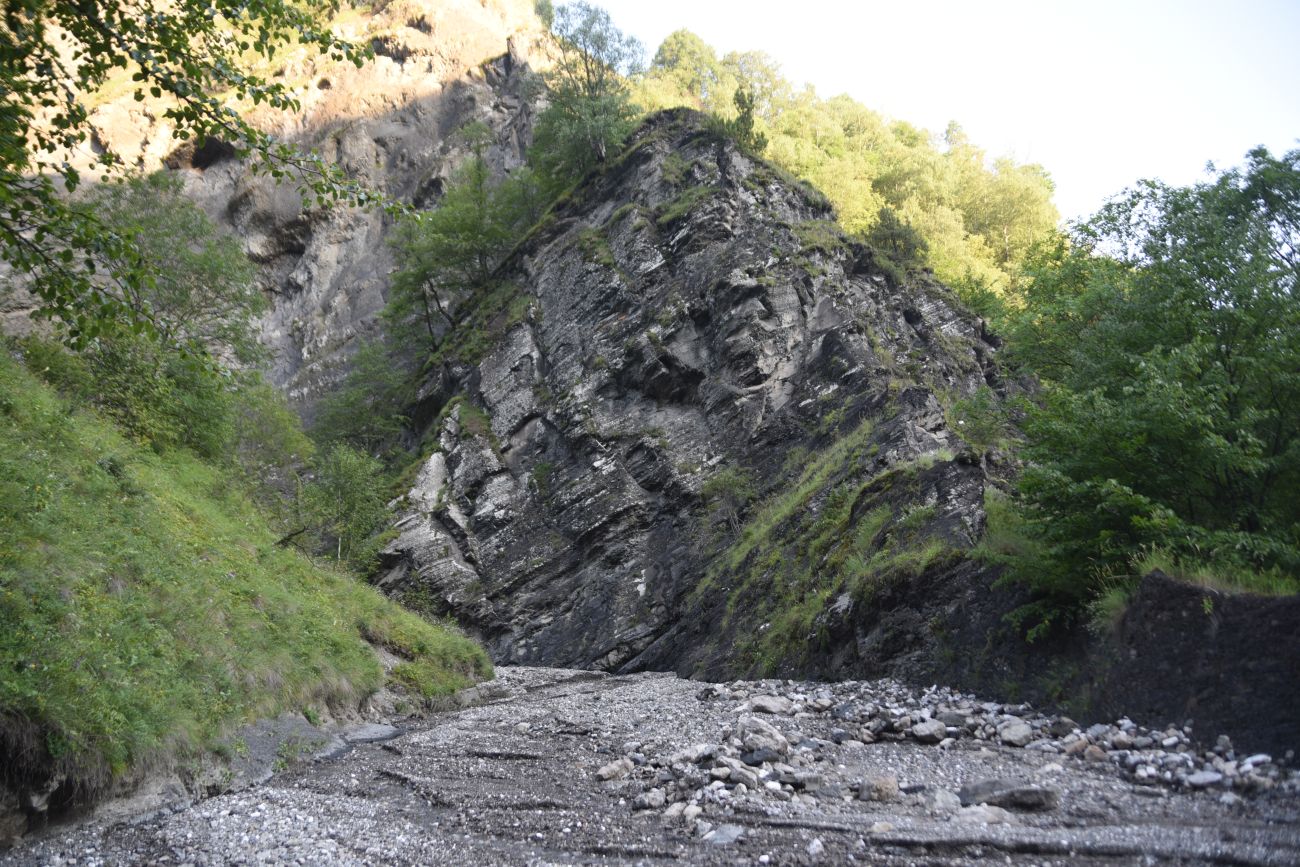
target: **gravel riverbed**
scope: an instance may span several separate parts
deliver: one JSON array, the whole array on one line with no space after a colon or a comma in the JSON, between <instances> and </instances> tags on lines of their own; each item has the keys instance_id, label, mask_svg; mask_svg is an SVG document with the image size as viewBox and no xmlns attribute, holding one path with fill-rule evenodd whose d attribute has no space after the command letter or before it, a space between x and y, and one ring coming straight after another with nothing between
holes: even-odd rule
<instances>
[{"instance_id":1,"label":"gravel riverbed","mask_svg":"<svg viewBox=\"0 0 1300 867\"><path fill-rule=\"evenodd\" d=\"M1223 738L1198 748L1183 728L1146 730L1131 723L1086 727L1021 706L992 703L942 689L914 690L890 681L821 684L768 681L710 685L657 674L614 676L556 669L501 668L484 704L416 721L390 741L357 743L327 759L304 761L257 786L129 821L93 822L54 832L0 856L0 863L19 865L192 864L649 864L679 861L706 864L967 864L989 862L1028 864L1156 863L1293 865L1300 863L1300 779L1280 757L1240 754Z\"/></svg>"}]
</instances>

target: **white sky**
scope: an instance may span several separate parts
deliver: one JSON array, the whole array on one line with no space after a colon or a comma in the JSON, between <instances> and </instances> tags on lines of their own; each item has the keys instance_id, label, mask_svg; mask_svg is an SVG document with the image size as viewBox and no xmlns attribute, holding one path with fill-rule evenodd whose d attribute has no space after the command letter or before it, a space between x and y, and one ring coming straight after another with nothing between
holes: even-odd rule
<instances>
[{"instance_id":1,"label":"white sky","mask_svg":"<svg viewBox=\"0 0 1300 867\"><path fill-rule=\"evenodd\" d=\"M1202 178L1207 160L1223 167L1239 164L1250 148L1262 143L1277 154L1300 146L1300 0L1185 0L1090 0L1083 2L976 0L900 0L849 2L824 0L598 0L620 28L642 40L648 61L666 34L685 26L720 51L762 49L779 61L789 80L812 83L823 98L845 92L872 109L939 133L954 119L990 154L1044 164L1057 184L1057 205L1066 219L1089 215L1110 196L1146 176L1182 185Z\"/></svg>"}]
</instances>

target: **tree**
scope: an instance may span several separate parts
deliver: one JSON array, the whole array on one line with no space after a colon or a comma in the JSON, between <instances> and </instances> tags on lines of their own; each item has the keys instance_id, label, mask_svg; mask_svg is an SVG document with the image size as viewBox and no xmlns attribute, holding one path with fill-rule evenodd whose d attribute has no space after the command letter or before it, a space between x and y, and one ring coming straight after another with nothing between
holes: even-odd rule
<instances>
[{"instance_id":1,"label":"tree","mask_svg":"<svg viewBox=\"0 0 1300 867\"><path fill-rule=\"evenodd\" d=\"M391 241L398 262L385 315L391 337L402 338L408 325L416 322L427 337L431 351L436 350L442 330L455 326L457 302L468 293L486 286L499 260L521 233L541 215L533 177L526 167L505 183L495 183L485 157L490 131L481 123L467 125L461 134L470 144L473 157L461 167L434 210L411 215L399 224Z\"/></svg>"},{"instance_id":2,"label":"tree","mask_svg":"<svg viewBox=\"0 0 1300 867\"><path fill-rule=\"evenodd\" d=\"M727 123L727 130L742 148L754 154L761 154L767 143L767 137L755 128L755 100L753 94L743 89L736 89L734 96L734 101L737 111L737 118Z\"/></svg>"},{"instance_id":3,"label":"tree","mask_svg":"<svg viewBox=\"0 0 1300 867\"><path fill-rule=\"evenodd\" d=\"M124 182L101 185L73 198L71 206L92 211L101 230L131 247L149 269L134 292L151 313L154 334L146 334L113 320L99 322L74 357L53 346L29 345L29 351L42 355L42 365L65 390L100 407L129 434L160 449L183 445L208 458L226 458L234 439L236 392L257 379L253 374L235 375L215 369L208 356L249 364L264 357L253 321L267 304L253 280L255 271L235 239L220 232L201 210L181 194L178 178L161 173Z\"/></svg>"},{"instance_id":4,"label":"tree","mask_svg":"<svg viewBox=\"0 0 1300 867\"><path fill-rule=\"evenodd\" d=\"M628 135L639 112L631 102L627 76L640 69L642 53L641 43L617 30L606 11L581 1L557 8L553 28L559 51L557 62L546 78L551 103L538 119L534 135L534 161L546 176L553 191L563 188L603 161Z\"/></svg>"},{"instance_id":5,"label":"tree","mask_svg":"<svg viewBox=\"0 0 1300 867\"><path fill-rule=\"evenodd\" d=\"M381 461L345 444L337 443L328 449L317 461L315 478L304 494L309 526L317 529L323 543L333 548L336 560L348 559L362 569L370 567L365 561L367 552L363 544L374 533L386 516L386 486Z\"/></svg>"},{"instance_id":6,"label":"tree","mask_svg":"<svg viewBox=\"0 0 1300 867\"><path fill-rule=\"evenodd\" d=\"M1130 573L1142 551L1157 548L1237 574L1300 571L1300 353L1300 150L1278 159L1259 148L1250 153L1244 168L1227 171L1212 180L1180 189L1146 181L1110 204L1072 235L1041 251L1030 265L1031 282L1006 326L1011 357L1045 384L1043 398L1026 421L1028 466L1020 486L1028 516L1049 549L1054 568L1039 568L1035 585L1059 609L1073 609L1101 591L1107 581Z\"/></svg>"},{"instance_id":7,"label":"tree","mask_svg":"<svg viewBox=\"0 0 1300 867\"><path fill-rule=\"evenodd\" d=\"M77 203L88 205L103 228L132 246L149 268L149 274L135 292L148 308L158 334L166 344L206 351L219 358L248 364L260 359L265 351L258 340L254 319L266 309L267 301L254 281L256 272L235 237L222 233L200 208L183 196L179 177L162 172L124 182L96 186Z\"/></svg>"},{"instance_id":8,"label":"tree","mask_svg":"<svg viewBox=\"0 0 1300 867\"><path fill-rule=\"evenodd\" d=\"M867 243L886 256L895 264L905 268L912 267L920 263L926 251L926 243L909 223L900 218L894 210L887 206L880 209L876 226L866 236Z\"/></svg>"},{"instance_id":9,"label":"tree","mask_svg":"<svg viewBox=\"0 0 1300 867\"><path fill-rule=\"evenodd\" d=\"M340 171L250 125L218 95L279 109L299 108L289 86L248 72L242 61L247 52L269 61L279 46L291 41L310 45L333 58L361 64L368 53L337 38L317 23L326 0L136 0L131 2L11 0L0 18L0 254L19 274L31 275L30 287L40 301L39 314L64 321L69 343L85 346L107 323L125 322L144 330L154 327L153 310L144 291L158 271L131 239L114 233L90 209L71 202L62 194L78 188L82 177L66 157L89 137L87 100L117 71L130 71L137 101L149 95L166 101L165 115L179 139L220 139L254 160L254 167L279 176L290 174L306 185L319 203L344 199L360 204L378 200L376 195L347 180ZM126 171L118 156L105 150L98 158L98 169L111 176Z\"/></svg>"},{"instance_id":10,"label":"tree","mask_svg":"<svg viewBox=\"0 0 1300 867\"><path fill-rule=\"evenodd\" d=\"M406 419L404 413L410 398L410 375L380 342L368 342L363 344L352 359L349 371L343 382L320 401L312 431L313 438L325 445L345 443L373 454L386 452L396 444L405 428Z\"/></svg>"},{"instance_id":11,"label":"tree","mask_svg":"<svg viewBox=\"0 0 1300 867\"><path fill-rule=\"evenodd\" d=\"M689 30L681 29L669 34L657 50L651 64L650 74L663 76L669 85L694 102L693 108L705 109L714 98L723 76L721 66L714 49Z\"/></svg>"}]
</instances>

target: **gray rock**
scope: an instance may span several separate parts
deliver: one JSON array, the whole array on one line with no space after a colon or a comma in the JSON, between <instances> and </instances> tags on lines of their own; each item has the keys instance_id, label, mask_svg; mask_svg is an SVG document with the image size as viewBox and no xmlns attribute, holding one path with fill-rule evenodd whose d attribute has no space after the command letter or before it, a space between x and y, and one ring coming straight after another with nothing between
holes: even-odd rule
<instances>
[{"instance_id":1,"label":"gray rock","mask_svg":"<svg viewBox=\"0 0 1300 867\"><path fill-rule=\"evenodd\" d=\"M966 725L969 719L968 715L962 712L950 710L946 710L935 715L935 719L950 727L962 727Z\"/></svg>"},{"instance_id":2,"label":"gray rock","mask_svg":"<svg viewBox=\"0 0 1300 867\"><path fill-rule=\"evenodd\" d=\"M1058 809L1062 794L1055 788L1023 784L1013 780L999 779L991 779L963 786L957 793L963 806L985 804L1010 809L1033 811L1048 811Z\"/></svg>"},{"instance_id":3,"label":"gray rock","mask_svg":"<svg viewBox=\"0 0 1300 867\"><path fill-rule=\"evenodd\" d=\"M1014 824L1016 820L1013 814L1002 808L986 804L980 804L959 809L953 816L953 821L965 823L980 824Z\"/></svg>"},{"instance_id":4,"label":"gray rock","mask_svg":"<svg viewBox=\"0 0 1300 867\"><path fill-rule=\"evenodd\" d=\"M1016 747L1025 747L1033 738L1033 728L1022 720L1014 720L1006 722L999 726L997 732L999 740L1004 744Z\"/></svg>"},{"instance_id":5,"label":"gray rock","mask_svg":"<svg viewBox=\"0 0 1300 867\"><path fill-rule=\"evenodd\" d=\"M622 778L626 776L633 770L634 764L630 759L623 757L607 764L603 766L596 771L596 777L602 781L610 781Z\"/></svg>"},{"instance_id":6,"label":"gray rock","mask_svg":"<svg viewBox=\"0 0 1300 867\"><path fill-rule=\"evenodd\" d=\"M900 796L900 791L897 778L891 775L871 778L863 780L860 786L858 796L860 800L878 802L890 802L898 800Z\"/></svg>"},{"instance_id":7,"label":"gray rock","mask_svg":"<svg viewBox=\"0 0 1300 867\"><path fill-rule=\"evenodd\" d=\"M1192 774L1187 777L1186 781L1188 785L1194 788L1204 788L1215 785L1221 782L1224 778L1223 774L1215 771L1208 770L1204 770Z\"/></svg>"},{"instance_id":8,"label":"gray rock","mask_svg":"<svg viewBox=\"0 0 1300 867\"><path fill-rule=\"evenodd\" d=\"M934 787L926 789L922 794L922 803L929 812L937 814L945 814L952 813L962 808L962 804L958 795L946 789Z\"/></svg>"},{"instance_id":9,"label":"gray rock","mask_svg":"<svg viewBox=\"0 0 1300 867\"><path fill-rule=\"evenodd\" d=\"M1077 723L1073 720L1067 717L1058 717L1051 722L1048 731L1051 736L1057 738L1062 738L1067 736L1074 732L1078 727Z\"/></svg>"},{"instance_id":10,"label":"gray rock","mask_svg":"<svg viewBox=\"0 0 1300 867\"><path fill-rule=\"evenodd\" d=\"M652 788L638 797L633 805L637 809L651 809L655 810L663 808L667 799L664 791L659 788Z\"/></svg>"},{"instance_id":11,"label":"gray rock","mask_svg":"<svg viewBox=\"0 0 1300 867\"><path fill-rule=\"evenodd\" d=\"M947 736L947 727L942 721L932 719L916 723L912 726L910 733L916 740L922 743L937 744Z\"/></svg>"},{"instance_id":12,"label":"gray rock","mask_svg":"<svg viewBox=\"0 0 1300 867\"><path fill-rule=\"evenodd\" d=\"M768 695L760 695L750 698L749 703L752 710L762 713L783 715L792 713L793 703L785 697Z\"/></svg>"},{"instance_id":13,"label":"gray rock","mask_svg":"<svg viewBox=\"0 0 1300 867\"><path fill-rule=\"evenodd\" d=\"M347 729L342 732L342 738L349 744L380 742L390 740L400 735L400 730L394 726L382 723L367 723Z\"/></svg>"},{"instance_id":14,"label":"gray rock","mask_svg":"<svg viewBox=\"0 0 1300 867\"><path fill-rule=\"evenodd\" d=\"M669 764L702 764L710 761L718 754L719 748L717 744L697 744L675 753L669 759Z\"/></svg>"},{"instance_id":15,"label":"gray rock","mask_svg":"<svg viewBox=\"0 0 1300 867\"><path fill-rule=\"evenodd\" d=\"M743 716L737 721L736 734L745 749L749 751L767 750L779 756L787 754L789 750L789 742L778 729L761 719L751 716Z\"/></svg>"},{"instance_id":16,"label":"gray rock","mask_svg":"<svg viewBox=\"0 0 1300 867\"><path fill-rule=\"evenodd\" d=\"M733 844L744 836L745 830L742 826L731 824L724 824L707 833L703 838L704 842L717 846L725 846Z\"/></svg>"},{"instance_id":17,"label":"gray rock","mask_svg":"<svg viewBox=\"0 0 1300 867\"><path fill-rule=\"evenodd\" d=\"M723 474L744 469L761 489L784 490L794 479L766 454L822 450L829 439L816 429L832 404L847 410L832 438L850 435L861 406L880 407L879 420L859 434L873 459L837 468L825 485L860 484L902 468L926 467L910 485L873 489L860 507L902 514L916 506L933 506L923 531L959 551L972 547L983 518L984 468L965 454L935 391L965 396L985 386L997 350L981 323L921 274L899 286L865 247L835 235L812 247L798 229L831 216L818 201L728 144L701 135L703 116L679 111L654 116L632 135L627 154L581 184L500 271L501 284L519 288L514 318L475 362L437 366L421 386L420 418L442 419L426 437L437 449L417 476L376 584L395 597L423 599L475 629L498 662L618 670L728 671L738 660L707 646L716 635L715 608L734 599L689 600L721 551L696 544L700 490ZM958 557L936 569L924 598L880 613L877 634L906 634L919 650L937 642L930 630L916 628L971 584L971 561ZM795 709L794 695L762 683L748 693L754 711L785 714ZM898 652L869 642L864 632L850 665L880 671L892 666ZM860 614L844 595L827 600L820 616L853 634ZM673 178L676 159L692 166L690 188L709 194L681 213L672 206L685 189ZM759 606L733 606L732 629L757 634L763 625ZM479 410L474 425L462 425L458 409L442 413L453 394ZM837 695L827 699L833 715L853 699ZM904 369L891 360L915 357L925 364ZM824 706L815 689L802 704Z\"/></svg>"},{"instance_id":18,"label":"gray rock","mask_svg":"<svg viewBox=\"0 0 1300 867\"><path fill-rule=\"evenodd\" d=\"M781 758L781 754L773 750L766 748L755 749L741 754L741 759L745 764L756 767L768 763L777 761Z\"/></svg>"}]
</instances>

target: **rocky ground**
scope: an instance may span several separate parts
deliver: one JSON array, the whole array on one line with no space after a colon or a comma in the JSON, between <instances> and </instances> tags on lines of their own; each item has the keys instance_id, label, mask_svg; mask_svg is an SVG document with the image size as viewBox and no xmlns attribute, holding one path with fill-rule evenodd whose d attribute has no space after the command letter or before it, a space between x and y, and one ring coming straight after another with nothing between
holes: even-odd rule
<instances>
[{"instance_id":1,"label":"rocky ground","mask_svg":"<svg viewBox=\"0 0 1300 867\"><path fill-rule=\"evenodd\" d=\"M709 685L664 675L611 676L553 669L504 668L484 704L422 720L387 741L334 746L255 787L127 822L92 823L50 835L0 857L10 864L552 864L690 862L712 864L810 864L814 863L963 864L990 860L1030 864L1151 863L1300 864L1300 776L1262 755L1242 756L1223 738L1208 752L1197 752L1182 729L1147 731L1125 722L1080 730L1067 719L1037 715L1028 707L986 703L942 689L915 691L890 681L823 684L770 681Z\"/></svg>"}]
</instances>

